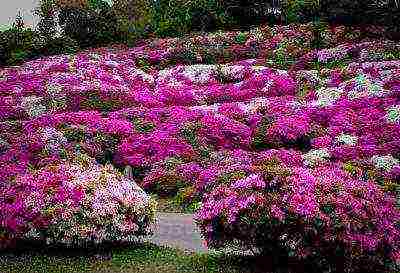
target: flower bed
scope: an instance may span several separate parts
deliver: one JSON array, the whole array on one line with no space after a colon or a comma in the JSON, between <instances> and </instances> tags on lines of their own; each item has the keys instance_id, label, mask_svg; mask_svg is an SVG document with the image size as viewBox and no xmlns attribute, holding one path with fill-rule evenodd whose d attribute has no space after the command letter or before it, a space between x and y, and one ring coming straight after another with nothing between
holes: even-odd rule
<instances>
[{"instance_id":1,"label":"flower bed","mask_svg":"<svg viewBox=\"0 0 400 273\"><path fill-rule=\"evenodd\" d=\"M216 247L238 240L247 245L269 250L277 249L295 258L314 258L330 263L329 257L342 256L343 262L337 269L356 268L368 263L374 271L388 265L394 267L399 255L400 213L398 209L400 170L399 60L395 53L396 45L384 41L355 43L353 36L340 45L331 42L331 48L313 51L309 48L312 34L309 26L290 26L271 29L257 29L244 34L237 32L185 38L197 47L183 48L182 40L165 39L150 41L137 48L113 50L101 49L83 52L73 56L61 55L29 62L18 68L8 68L1 71L0 92L0 172L2 193L0 206L6 213L2 215L0 229L4 243L17 238L44 238L55 241L76 242L89 238L96 240L117 239L148 232L154 216L153 204L132 179L146 190L179 197L180 201L198 207L197 222L210 245ZM210 62L204 61L212 45L223 48L222 53L230 56ZM120 172L126 167L133 171L124 179ZM73 221L63 221L67 213ZM258 54L252 56L246 54L252 50ZM379 57L371 55L381 52Z\"/></svg>"}]
</instances>

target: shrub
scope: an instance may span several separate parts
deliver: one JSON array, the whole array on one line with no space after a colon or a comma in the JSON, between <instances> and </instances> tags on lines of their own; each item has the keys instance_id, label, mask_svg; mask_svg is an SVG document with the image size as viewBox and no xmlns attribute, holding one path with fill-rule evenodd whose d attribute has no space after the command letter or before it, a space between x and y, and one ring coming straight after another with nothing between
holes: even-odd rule
<instances>
[{"instance_id":1,"label":"shrub","mask_svg":"<svg viewBox=\"0 0 400 273\"><path fill-rule=\"evenodd\" d=\"M400 218L400 212L396 205L396 199L386 194L373 181L363 181L352 178L335 166L318 167L313 170L305 168L295 162L289 163L281 151L269 151L263 156L258 156L252 167L252 172L243 178L214 184L211 191L204 195L202 206L196 215L197 221L210 246L219 247L238 240L246 246L260 248L266 255L276 255L277 253L298 259L312 259L314 266L318 264L336 272L346 272L350 269L365 272L382 272L389 263L394 263L394 258L399 249L399 240L398 225Z\"/></svg>"},{"instance_id":2,"label":"shrub","mask_svg":"<svg viewBox=\"0 0 400 273\"><path fill-rule=\"evenodd\" d=\"M25 60L33 58L39 56L41 48L44 46L44 40L38 36L36 32L30 29L25 29L13 27L0 33L0 65L14 65L21 64Z\"/></svg>"},{"instance_id":3,"label":"shrub","mask_svg":"<svg viewBox=\"0 0 400 273\"><path fill-rule=\"evenodd\" d=\"M252 25L256 25L265 23L269 22L272 23L276 23L280 20L281 14L279 13L280 9L277 5L275 6L269 1L262 1L258 0L246 1L231 0L227 1L219 1L219 2L230 18L228 25L228 27L232 28L247 28Z\"/></svg>"},{"instance_id":4,"label":"shrub","mask_svg":"<svg viewBox=\"0 0 400 273\"><path fill-rule=\"evenodd\" d=\"M149 0L114 0L112 8L116 14L119 19L124 21L125 20L129 22L135 29L143 29L150 24L151 20L151 5Z\"/></svg>"},{"instance_id":5,"label":"shrub","mask_svg":"<svg viewBox=\"0 0 400 273\"><path fill-rule=\"evenodd\" d=\"M222 27L229 25L230 19L220 2L215 0L190 1L186 2L175 0L173 1L159 0L152 4L152 25L157 36L164 37L170 36L175 37L180 36L192 30L211 31L218 27Z\"/></svg>"},{"instance_id":6,"label":"shrub","mask_svg":"<svg viewBox=\"0 0 400 273\"><path fill-rule=\"evenodd\" d=\"M132 236L141 235L151 233L151 226L154 221L155 207L152 200L137 185L125 178L110 166L102 167L87 158L81 158L82 160L41 169L34 173L29 173L16 177L14 183L1 184L1 191L0 206L2 210L0 225L0 245L6 245L19 239L28 239L43 240L48 243L83 244L93 241L98 242L113 240L124 240ZM82 178L89 175L93 178L89 180Z\"/></svg>"},{"instance_id":7,"label":"shrub","mask_svg":"<svg viewBox=\"0 0 400 273\"><path fill-rule=\"evenodd\" d=\"M39 16L40 20L38 24L38 30L46 39L50 39L56 35L57 24L55 16L55 10L54 1L52 0L41 0L38 7L36 8L35 13L35 14Z\"/></svg>"},{"instance_id":8,"label":"shrub","mask_svg":"<svg viewBox=\"0 0 400 273\"><path fill-rule=\"evenodd\" d=\"M79 8L66 6L60 8L59 22L63 30L64 34L78 41L79 46L83 48L101 46L113 42L119 42L121 39L121 35L118 31L118 20L115 13L107 3L100 1L99 4L90 6L87 8Z\"/></svg>"},{"instance_id":9,"label":"shrub","mask_svg":"<svg viewBox=\"0 0 400 273\"><path fill-rule=\"evenodd\" d=\"M68 54L75 53L79 50L79 46L77 42L71 38L66 36L63 36L59 37L55 37L51 38L46 41L46 44L42 50L43 55L54 55L68 53Z\"/></svg>"}]
</instances>

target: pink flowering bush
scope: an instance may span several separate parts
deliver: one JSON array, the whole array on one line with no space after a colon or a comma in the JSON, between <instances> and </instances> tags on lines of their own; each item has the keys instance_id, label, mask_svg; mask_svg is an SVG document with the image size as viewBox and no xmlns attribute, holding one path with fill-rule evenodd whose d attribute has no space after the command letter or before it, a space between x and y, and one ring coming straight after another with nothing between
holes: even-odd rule
<instances>
[{"instance_id":1,"label":"pink flowering bush","mask_svg":"<svg viewBox=\"0 0 400 273\"><path fill-rule=\"evenodd\" d=\"M276 160L268 156L254 162L252 173L223 184L216 184L212 191L204 195L201 208L197 213L196 218L205 237L211 245L218 247L237 240L246 245L260 248L265 252L281 250L291 256L305 258L331 259L333 254L336 261L336 270L343 272L350 263L354 269L367 261L369 267L383 268L384 262L392 255L396 255L399 249L399 233L398 226L400 215L394 196L388 195L371 180L365 181L355 179L335 165L316 168L311 170L302 166L301 161L284 163L287 159L276 154Z\"/></svg>"},{"instance_id":2,"label":"pink flowering bush","mask_svg":"<svg viewBox=\"0 0 400 273\"><path fill-rule=\"evenodd\" d=\"M13 183L1 185L2 190L0 206L2 210L1 221L1 244L4 245L18 239L40 239L50 243L82 244L92 240L99 242L106 240L122 240L149 233L154 219L155 208L153 203L143 190L117 172L111 166L100 167L89 159L84 157L76 158L77 162L51 166L38 171L16 176Z\"/></svg>"}]
</instances>

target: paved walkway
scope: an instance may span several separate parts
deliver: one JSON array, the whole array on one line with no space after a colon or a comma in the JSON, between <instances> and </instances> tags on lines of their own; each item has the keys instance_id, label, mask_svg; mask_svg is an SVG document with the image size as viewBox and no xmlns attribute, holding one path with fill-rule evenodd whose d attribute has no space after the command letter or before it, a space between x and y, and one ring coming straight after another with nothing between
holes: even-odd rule
<instances>
[{"instance_id":1,"label":"paved walkway","mask_svg":"<svg viewBox=\"0 0 400 273\"><path fill-rule=\"evenodd\" d=\"M157 222L155 231L153 236L146 238L146 237L141 240L149 242L162 246L174 247L193 252L203 253L208 252L205 242L202 238L199 230L193 221L193 214L171 213L157 213Z\"/></svg>"},{"instance_id":2,"label":"paved walkway","mask_svg":"<svg viewBox=\"0 0 400 273\"><path fill-rule=\"evenodd\" d=\"M227 254L252 255L251 251L239 251L234 249L226 248L219 251L208 249L205 242L202 238L199 230L193 220L193 214L171 213L157 213L157 222L155 231L153 236L139 240L153 243L157 245L173 247L181 249L185 251L201 253L214 252L224 252Z\"/></svg>"}]
</instances>

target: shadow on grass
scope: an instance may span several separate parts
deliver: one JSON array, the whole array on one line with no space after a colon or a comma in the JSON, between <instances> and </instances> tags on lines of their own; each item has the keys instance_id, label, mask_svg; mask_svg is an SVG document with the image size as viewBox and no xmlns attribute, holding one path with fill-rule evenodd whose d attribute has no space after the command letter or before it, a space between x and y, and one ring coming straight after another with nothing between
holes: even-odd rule
<instances>
[{"instance_id":1,"label":"shadow on grass","mask_svg":"<svg viewBox=\"0 0 400 273\"><path fill-rule=\"evenodd\" d=\"M131 273L187 273L296 273L328 272L319 269L314 265L293 261L283 257L279 259L273 254L262 256L228 254L224 252L196 253L186 253L182 250L166 247L162 247L149 243L125 242L110 242L82 247L68 247L61 245L48 246L39 242L26 241L18 243L16 249L0 251L0 273L44 273L50 272L59 273L63 272L114 273L118 272Z\"/></svg>"},{"instance_id":2,"label":"shadow on grass","mask_svg":"<svg viewBox=\"0 0 400 273\"><path fill-rule=\"evenodd\" d=\"M235 263L238 260L234 258L224 258L218 255L202 254L187 254L180 250L166 247L161 247L148 243L110 242L94 245L94 244L83 247L69 247L61 245L56 245L48 246L43 243L28 241L20 241L14 249L0 251L0 273L14 273L33 272L37 273L52 272L56 273L65 272L135 272L143 272L145 273L156 272L176 273L181 272L226 272L237 273L241 272L246 273L251 271L241 270L239 264Z\"/></svg>"},{"instance_id":3,"label":"shadow on grass","mask_svg":"<svg viewBox=\"0 0 400 273\"><path fill-rule=\"evenodd\" d=\"M16 248L12 250L4 250L0 252L0 273L14 273L33 272L37 273L52 272L56 273L65 272L88 272L92 273L107 272L117 272L170 273L188 272L219 273L268 273L295 272L284 268L278 270L271 266L271 259L267 257L241 256L222 253L188 254L181 250L153 245L149 243L123 242L110 242L82 247L68 247L61 245L48 246L39 242L26 241L18 243Z\"/></svg>"}]
</instances>

